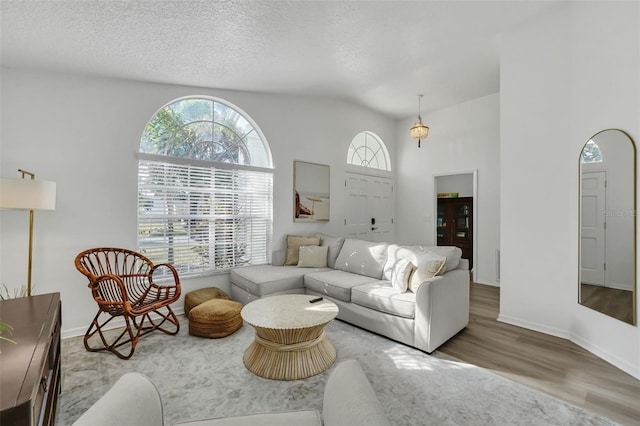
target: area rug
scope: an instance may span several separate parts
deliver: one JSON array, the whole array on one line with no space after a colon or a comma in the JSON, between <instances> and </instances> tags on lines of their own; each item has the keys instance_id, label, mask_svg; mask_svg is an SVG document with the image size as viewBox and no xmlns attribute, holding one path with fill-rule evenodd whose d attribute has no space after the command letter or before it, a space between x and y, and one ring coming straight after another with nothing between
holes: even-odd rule
<instances>
[{"instance_id":1,"label":"area rug","mask_svg":"<svg viewBox=\"0 0 640 426\"><path fill-rule=\"evenodd\" d=\"M85 351L81 338L65 339L62 345L62 390L59 400L58 425L70 425L103 394L125 372L136 371L147 375L157 385L162 397L166 426L182 421L284 410L313 409L321 411L324 386L331 370L307 379L294 381L275 381L254 376L243 366L242 355L255 336L253 328L245 323L242 328L232 335L221 339L209 339L190 336L186 320L181 319L182 329L177 336L169 336L158 332L142 337L131 360L122 360L109 353L92 353ZM437 351L430 355L340 321L334 321L327 326L327 335L338 351L337 362L352 357L360 362L392 424L404 425L611 425L615 423L478 367L456 360Z\"/></svg>"}]
</instances>

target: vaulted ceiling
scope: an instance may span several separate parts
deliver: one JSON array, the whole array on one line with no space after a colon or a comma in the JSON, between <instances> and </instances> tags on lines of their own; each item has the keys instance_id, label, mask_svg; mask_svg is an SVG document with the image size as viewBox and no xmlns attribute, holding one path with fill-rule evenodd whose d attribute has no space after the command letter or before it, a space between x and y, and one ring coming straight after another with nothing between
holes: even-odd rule
<instances>
[{"instance_id":1,"label":"vaulted ceiling","mask_svg":"<svg viewBox=\"0 0 640 426\"><path fill-rule=\"evenodd\" d=\"M171 0L133 1L74 0L70 1L24 1L2 0L0 7L2 67L38 69L174 84L249 91L337 97L362 105L395 118L405 118L417 112L417 94L424 93L423 111L440 108L499 91L499 46L501 34L558 5L555 1L178 1Z\"/></svg>"}]
</instances>

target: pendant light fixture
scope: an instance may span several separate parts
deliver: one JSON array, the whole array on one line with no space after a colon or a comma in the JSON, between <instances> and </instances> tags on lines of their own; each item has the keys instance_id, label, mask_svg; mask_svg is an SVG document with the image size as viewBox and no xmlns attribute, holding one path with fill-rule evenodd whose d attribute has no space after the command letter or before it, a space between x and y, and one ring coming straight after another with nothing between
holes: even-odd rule
<instances>
[{"instance_id":1,"label":"pendant light fixture","mask_svg":"<svg viewBox=\"0 0 640 426\"><path fill-rule=\"evenodd\" d=\"M429 127L425 126L422 121L421 114L421 99L424 95L419 93L418 98L418 102L419 108L418 119L414 125L410 130L411 135L413 138L418 140L418 149L421 145L421 140L426 138L429 131Z\"/></svg>"}]
</instances>

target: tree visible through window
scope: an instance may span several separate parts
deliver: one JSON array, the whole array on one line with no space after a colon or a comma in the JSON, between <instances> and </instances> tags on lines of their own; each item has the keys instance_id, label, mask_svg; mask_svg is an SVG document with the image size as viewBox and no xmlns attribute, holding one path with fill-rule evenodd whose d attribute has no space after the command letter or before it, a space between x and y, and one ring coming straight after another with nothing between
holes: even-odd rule
<instances>
[{"instance_id":1,"label":"tree visible through window","mask_svg":"<svg viewBox=\"0 0 640 426\"><path fill-rule=\"evenodd\" d=\"M365 131L358 134L352 141L349 147L347 158L347 163L354 165L390 171L391 170L389 156L385 145L377 136L370 132Z\"/></svg>"},{"instance_id":2,"label":"tree visible through window","mask_svg":"<svg viewBox=\"0 0 640 426\"><path fill-rule=\"evenodd\" d=\"M269 148L256 127L238 110L220 101L203 98L188 98L176 101L160 109L147 125L140 141L138 180L138 250L155 262L168 262L174 265L181 274L198 274L213 270L223 270L242 265L267 263L271 249L273 197L271 159Z\"/></svg>"},{"instance_id":3,"label":"tree visible through window","mask_svg":"<svg viewBox=\"0 0 640 426\"><path fill-rule=\"evenodd\" d=\"M582 163L597 163L603 161L602 153L599 147L593 140L589 140L585 145L582 152L582 157L581 159Z\"/></svg>"}]
</instances>

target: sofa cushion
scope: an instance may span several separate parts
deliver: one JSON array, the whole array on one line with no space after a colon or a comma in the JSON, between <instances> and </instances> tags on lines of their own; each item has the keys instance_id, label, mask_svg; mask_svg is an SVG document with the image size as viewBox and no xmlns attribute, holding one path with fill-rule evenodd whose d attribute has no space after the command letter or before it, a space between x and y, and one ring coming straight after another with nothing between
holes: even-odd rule
<instances>
[{"instance_id":1,"label":"sofa cushion","mask_svg":"<svg viewBox=\"0 0 640 426\"><path fill-rule=\"evenodd\" d=\"M417 266L418 262L418 256L422 253L432 252L442 256L446 257L445 269L441 272L443 273L457 268L460 262L462 252L461 249L455 246L416 246L389 244L387 252L387 259L384 268L383 279L390 280L392 271L396 261L403 258L407 259Z\"/></svg>"},{"instance_id":2,"label":"sofa cushion","mask_svg":"<svg viewBox=\"0 0 640 426\"><path fill-rule=\"evenodd\" d=\"M325 268L317 268L313 269L305 268L298 268L294 266L284 266L258 265L254 266L236 268L231 270L230 277L231 282L240 288L254 295L261 297L271 294L293 289L304 288L303 275L308 272L326 270Z\"/></svg>"},{"instance_id":3,"label":"sofa cushion","mask_svg":"<svg viewBox=\"0 0 640 426\"><path fill-rule=\"evenodd\" d=\"M382 278L382 274L386 261L388 244L347 238L344 243L336 260L335 269L341 270L378 279Z\"/></svg>"},{"instance_id":4,"label":"sofa cushion","mask_svg":"<svg viewBox=\"0 0 640 426\"><path fill-rule=\"evenodd\" d=\"M426 251L417 255L416 260L417 261L416 268L409 281L409 289L414 292L416 292L421 284L437 275L444 273L446 265L446 257L440 255L430 251Z\"/></svg>"},{"instance_id":5,"label":"sofa cushion","mask_svg":"<svg viewBox=\"0 0 640 426\"><path fill-rule=\"evenodd\" d=\"M304 279L304 284L306 288L313 291L342 301L349 302L351 298L351 288L365 283L378 281L369 277L338 270L331 270L333 271L315 272L305 274Z\"/></svg>"},{"instance_id":6,"label":"sofa cushion","mask_svg":"<svg viewBox=\"0 0 640 426\"><path fill-rule=\"evenodd\" d=\"M414 272L415 266L407 259L399 259L395 264L391 274L391 283L394 288L400 292L406 292L409 287L409 282L411 277Z\"/></svg>"},{"instance_id":7,"label":"sofa cushion","mask_svg":"<svg viewBox=\"0 0 640 426\"><path fill-rule=\"evenodd\" d=\"M462 250L458 247L454 246L421 246L422 250L427 250L438 254L442 256L446 257L446 267L445 272L458 268L462 254Z\"/></svg>"},{"instance_id":8,"label":"sofa cushion","mask_svg":"<svg viewBox=\"0 0 640 426\"><path fill-rule=\"evenodd\" d=\"M415 293L407 292L400 292L393 287L389 281L378 281L357 286L351 288L351 302L364 307L402 317L411 318L415 318Z\"/></svg>"},{"instance_id":9,"label":"sofa cushion","mask_svg":"<svg viewBox=\"0 0 640 426\"><path fill-rule=\"evenodd\" d=\"M307 268L314 267L323 267L321 268L327 267L327 260L328 246L301 246L299 250L299 259L297 267Z\"/></svg>"},{"instance_id":10,"label":"sofa cushion","mask_svg":"<svg viewBox=\"0 0 640 426\"><path fill-rule=\"evenodd\" d=\"M320 237L309 237L289 235L287 237L287 251L284 266L294 266L298 264L299 258L299 248L302 246L320 245Z\"/></svg>"},{"instance_id":11,"label":"sofa cushion","mask_svg":"<svg viewBox=\"0 0 640 426\"><path fill-rule=\"evenodd\" d=\"M345 241L345 237L334 237L319 233L314 236L321 238L321 246L328 246L327 266L331 268L335 268L336 260Z\"/></svg>"}]
</instances>

